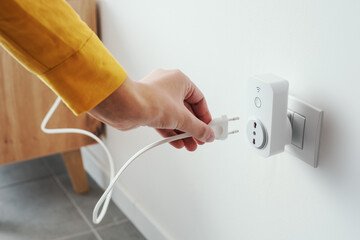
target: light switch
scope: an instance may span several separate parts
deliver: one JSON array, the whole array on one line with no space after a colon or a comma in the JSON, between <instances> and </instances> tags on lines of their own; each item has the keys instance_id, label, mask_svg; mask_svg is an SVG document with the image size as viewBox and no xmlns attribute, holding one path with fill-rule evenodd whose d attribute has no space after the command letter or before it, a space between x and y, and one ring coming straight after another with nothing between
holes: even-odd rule
<instances>
[{"instance_id":1,"label":"light switch","mask_svg":"<svg viewBox=\"0 0 360 240\"><path fill-rule=\"evenodd\" d=\"M304 133L305 125L305 121L306 121L305 117L295 112L293 115L292 122L292 144L296 146L301 149L303 149Z\"/></svg>"}]
</instances>

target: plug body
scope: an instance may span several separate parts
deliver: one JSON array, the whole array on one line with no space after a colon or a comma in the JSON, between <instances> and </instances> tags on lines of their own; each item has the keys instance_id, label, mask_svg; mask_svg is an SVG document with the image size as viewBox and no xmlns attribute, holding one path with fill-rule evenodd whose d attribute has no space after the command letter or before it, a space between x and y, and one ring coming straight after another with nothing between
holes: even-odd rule
<instances>
[{"instance_id":1,"label":"plug body","mask_svg":"<svg viewBox=\"0 0 360 240\"><path fill-rule=\"evenodd\" d=\"M257 75L249 79L247 91L247 115L248 121L246 127L246 133L248 142L263 156L268 157L284 151L284 147L291 142L292 131L290 122L287 116L288 96L288 90L289 86L288 81L271 74L266 74L262 75Z\"/></svg>"},{"instance_id":2,"label":"plug body","mask_svg":"<svg viewBox=\"0 0 360 240\"><path fill-rule=\"evenodd\" d=\"M226 115L221 116L223 117L213 119L209 124L209 125L213 130L215 135L215 139L219 140L223 140L227 138L228 134L228 119Z\"/></svg>"},{"instance_id":3,"label":"plug body","mask_svg":"<svg viewBox=\"0 0 360 240\"><path fill-rule=\"evenodd\" d=\"M229 121L234 121L239 120L239 117L228 118L226 115L222 115L222 116L218 118L214 118L208 125L213 129L215 135L215 139L218 140L225 140L228 136L230 134L235 134L239 132L238 130L229 131L228 127L229 125Z\"/></svg>"}]
</instances>

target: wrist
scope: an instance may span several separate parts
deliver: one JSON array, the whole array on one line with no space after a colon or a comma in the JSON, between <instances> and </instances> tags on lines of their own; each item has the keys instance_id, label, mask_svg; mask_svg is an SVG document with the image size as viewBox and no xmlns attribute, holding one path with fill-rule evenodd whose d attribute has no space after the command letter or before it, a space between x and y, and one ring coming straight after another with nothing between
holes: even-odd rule
<instances>
[{"instance_id":1,"label":"wrist","mask_svg":"<svg viewBox=\"0 0 360 240\"><path fill-rule=\"evenodd\" d=\"M101 121L111 126L121 130L125 130L137 127L138 125L144 125L140 123L146 119L146 101L143 100L143 95L139 92L140 88L138 83L128 78L126 78L124 82L110 95L99 104L91 110L90 109L89 114Z\"/></svg>"}]
</instances>

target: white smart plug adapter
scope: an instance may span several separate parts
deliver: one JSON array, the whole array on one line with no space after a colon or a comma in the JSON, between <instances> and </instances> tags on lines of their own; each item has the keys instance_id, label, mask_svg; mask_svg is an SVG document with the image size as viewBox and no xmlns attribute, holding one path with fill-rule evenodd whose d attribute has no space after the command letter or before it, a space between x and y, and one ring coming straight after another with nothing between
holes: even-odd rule
<instances>
[{"instance_id":1,"label":"white smart plug adapter","mask_svg":"<svg viewBox=\"0 0 360 240\"><path fill-rule=\"evenodd\" d=\"M249 79L247 93L247 115L248 121L246 127L247 140L261 155L268 157L284 151L285 145L290 144L292 136L292 130L290 121L287 116L288 98L288 93L289 85L288 81L271 74L266 74L262 75L257 75Z\"/></svg>"}]
</instances>

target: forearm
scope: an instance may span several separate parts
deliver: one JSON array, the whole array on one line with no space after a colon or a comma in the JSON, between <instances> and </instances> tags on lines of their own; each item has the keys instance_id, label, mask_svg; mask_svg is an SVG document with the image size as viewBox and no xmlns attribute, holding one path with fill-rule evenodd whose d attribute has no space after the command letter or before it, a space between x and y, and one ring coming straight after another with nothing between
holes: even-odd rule
<instances>
[{"instance_id":1,"label":"forearm","mask_svg":"<svg viewBox=\"0 0 360 240\"><path fill-rule=\"evenodd\" d=\"M0 0L0 43L5 48L20 62L29 70L33 72L61 97L74 113L79 114L90 110L117 89L126 78L126 73L106 49L97 37L64 0L54 0L50 1L44 0Z\"/></svg>"}]
</instances>

